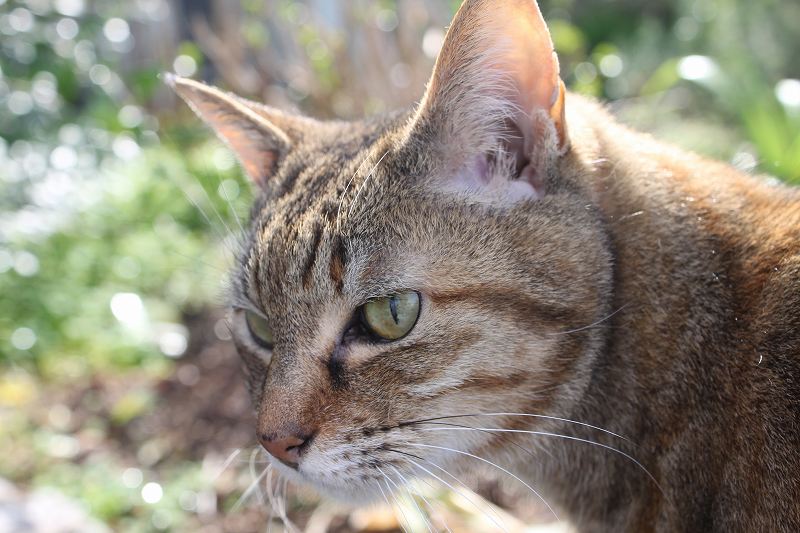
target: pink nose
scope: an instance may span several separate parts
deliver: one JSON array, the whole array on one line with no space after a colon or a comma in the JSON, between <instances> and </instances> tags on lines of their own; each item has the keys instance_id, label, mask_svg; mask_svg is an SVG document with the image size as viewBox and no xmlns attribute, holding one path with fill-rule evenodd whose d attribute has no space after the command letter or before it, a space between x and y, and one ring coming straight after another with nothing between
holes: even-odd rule
<instances>
[{"instance_id":1,"label":"pink nose","mask_svg":"<svg viewBox=\"0 0 800 533\"><path fill-rule=\"evenodd\" d=\"M262 434L259 438L261 444L268 453L286 465L293 468L297 468L301 454L307 446L312 437L303 437L296 435L284 435L286 434L270 435Z\"/></svg>"}]
</instances>

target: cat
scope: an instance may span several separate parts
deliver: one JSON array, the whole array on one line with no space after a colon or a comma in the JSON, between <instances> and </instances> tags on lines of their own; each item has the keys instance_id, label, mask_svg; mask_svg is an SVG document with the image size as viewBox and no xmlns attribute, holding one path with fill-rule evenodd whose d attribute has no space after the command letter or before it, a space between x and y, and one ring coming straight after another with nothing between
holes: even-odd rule
<instances>
[{"instance_id":1,"label":"cat","mask_svg":"<svg viewBox=\"0 0 800 533\"><path fill-rule=\"evenodd\" d=\"M661 143L618 124L600 104L565 91L549 32L534 0L466 0L453 18L422 100L412 108L355 122L323 121L283 112L184 78L168 76L168 83L235 153L258 192L235 280L232 326L257 414L257 435L280 474L337 499L369 502L410 478L445 477L491 463L512 481L522 483L580 531L800 531L800 192Z\"/></svg>"}]
</instances>

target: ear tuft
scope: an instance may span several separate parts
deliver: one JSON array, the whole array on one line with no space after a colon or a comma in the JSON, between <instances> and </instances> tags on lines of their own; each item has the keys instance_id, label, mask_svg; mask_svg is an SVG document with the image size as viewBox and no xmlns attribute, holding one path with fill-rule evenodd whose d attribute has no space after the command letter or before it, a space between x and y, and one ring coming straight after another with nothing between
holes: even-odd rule
<instances>
[{"instance_id":1,"label":"ear tuft","mask_svg":"<svg viewBox=\"0 0 800 533\"><path fill-rule=\"evenodd\" d=\"M247 175L262 188L275 173L282 159L291 148L292 143L287 133L266 118L268 108L196 81L180 77L170 73L160 75L165 83L173 89L207 125L213 129L219 138L233 150Z\"/></svg>"}]
</instances>

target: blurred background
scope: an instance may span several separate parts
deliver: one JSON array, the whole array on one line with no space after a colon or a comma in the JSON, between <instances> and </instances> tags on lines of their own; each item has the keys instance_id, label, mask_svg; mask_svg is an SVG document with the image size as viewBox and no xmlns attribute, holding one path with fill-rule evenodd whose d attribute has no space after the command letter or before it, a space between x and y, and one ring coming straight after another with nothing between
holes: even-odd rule
<instances>
[{"instance_id":1,"label":"blurred background","mask_svg":"<svg viewBox=\"0 0 800 533\"><path fill-rule=\"evenodd\" d=\"M233 158L159 81L158 72L169 71L200 79L277 106L323 117L352 118L412 103L421 93L457 1L366 0L0 0L0 531L280 531L284 512L307 531L398 531L398 515L410 531L429 531L413 500L399 500L399 514L384 510L351 513L327 504L317 506L314 496L291 487L284 506L279 482L258 478L264 465L252 435L252 416L224 321L223 278L232 260L230 236L247 213L252 195ZM728 161L747 172L762 172L791 183L800 181L800 2L787 0L541 0L569 88L607 100L621 120L692 149ZM538 510L518 498L509 480L475 483L477 506L462 495L420 486L429 519L458 531L491 531L483 505L504 515L508 531L520 531L540 518Z\"/></svg>"}]
</instances>

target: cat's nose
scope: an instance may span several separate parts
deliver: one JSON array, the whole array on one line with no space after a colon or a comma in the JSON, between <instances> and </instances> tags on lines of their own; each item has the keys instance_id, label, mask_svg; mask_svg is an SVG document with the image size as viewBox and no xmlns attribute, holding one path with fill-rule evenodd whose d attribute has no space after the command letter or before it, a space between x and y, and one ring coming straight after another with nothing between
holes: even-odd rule
<instances>
[{"instance_id":1,"label":"cat's nose","mask_svg":"<svg viewBox=\"0 0 800 533\"><path fill-rule=\"evenodd\" d=\"M301 455L311 441L312 436L295 434L285 434L260 434L259 439L261 444L268 453L286 465L292 468L297 468Z\"/></svg>"}]
</instances>

